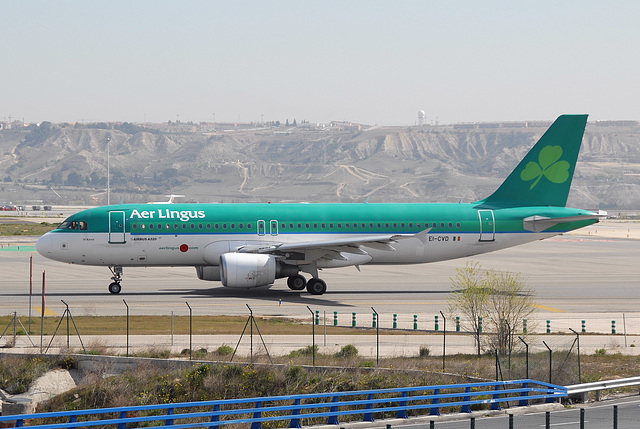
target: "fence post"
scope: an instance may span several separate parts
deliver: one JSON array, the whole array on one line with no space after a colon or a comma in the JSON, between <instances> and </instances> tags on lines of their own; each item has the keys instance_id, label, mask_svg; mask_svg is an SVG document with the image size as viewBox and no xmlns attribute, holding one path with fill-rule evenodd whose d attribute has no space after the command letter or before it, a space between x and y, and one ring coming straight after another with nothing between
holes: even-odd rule
<instances>
[{"instance_id":1,"label":"fence post","mask_svg":"<svg viewBox=\"0 0 640 429\"><path fill-rule=\"evenodd\" d=\"M398 411L397 418L401 418L406 419L408 418L407 409L407 402L406 400L404 401L400 401L399 405L403 408ZM402 395L403 399L408 397L408 392L403 390Z\"/></svg>"},{"instance_id":2,"label":"fence post","mask_svg":"<svg viewBox=\"0 0 640 429\"><path fill-rule=\"evenodd\" d=\"M352 327L356 327L357 326L356 317L356 312L352 312Z\"/></svg>"},{"instance_id":3,"label":"fence post","mask_svg":"<svg viewBox=\"0 0 640 429\"><path fill-rule=\"evenodd\" d=\"M376 328L377 324L377 315L378 314L374 313L372 315L372 327L375 328Z\"/></svg>"},{"instance_id":4,"label":"fence post","mask_svg":"<svg viewBox=\"0 0 640 429\"><path fill-rule=\"evenodd\" d=\"M334 316L333 323L334 326L338 326L338 312L336 311L333 312Z\"/></svg>"},{"instance_id":5,"label":"fence post","mask_svg":"<svg viewBox=\"0 0 640 429\"><path fill-rule=\"evenodd\" d=\"M464 413L471 413L470 405L468 403L463 405L462 404L461 412ZM470 395L465 395L463 398L463 402L468 402L472 399L470 399ZM470 393L471 388L472 387L469 386L465 387L465 393Z\"/></svg>"},{"instance_id":6,"label":"fence post","mask_svg":"<svg viewBox=\"0 0 640 429\"><path fill-rule=\"evenodd\" d=\"M290 422L289 428L294 428L298 429L301 428L301 422L299 417L295 417L297 418L292 418ZM300 414L300 408L294 408L292 411L292 416L299 416ZM294 401L294 406L299 406L301 402L301 398L296 398Z\"/></svg>"},{"instance_id":7,"label":"fence post","mask_svg":"<svg viewBox=\"0 0 640 429\"><path fill-rule=\"evenodd\" d=\"M460 324L460 316L456 316L456 332L460 332L461 329Z\"/></svg>"},{"instance_id":8,"label":"fence post","mask_svg":"<svg viewBox=\"0 0 640 429\"><path fill-rule=\"evenodd\" d=\"M435 315L435 331L438 331L439 329L439 316L437 315Z\"/></svg>"},{"instance_id":9,"label":"fence post","mask_svg":"<svg viewBox=\"0 0 640 429\"><path fill-rule=\"evenodd\" d=\"M365 413L364 412L363 421L368 422L373 422L375 421L373 415L374 414L370 411ZM369 393L367 399L369 401L366 405L366 410L370 410L373 409L373 403L371 402L374 398L374 397L373 393Z\"/></svg>"},{"instance_id":10,"label":"fence post","mask_svg":"<svg viewBox=\"0 0 640 429\"><path fill-rule=\"evenodd\" d=\"M581 320L582 324L581 328L583 333L586 333L586 320Z\"/></svg>"},{"instance_id":11,"label":"fence post","mask_svg":"<svg viewBox=\"0 0 640 429\"><path fill-rule=\"evenodd\" d=\"M551 325L550 327L551 322L552 321L548 320L546 322L546 333L551 333Z\"/></svg>"},{"instance_id":12,"label":"fence post","mask_svg":"<svg viewBox=\"0 0 640 429\"><path fill-rule=\"evenodd\" d=\"M618 429L618 405L614 405L613 408L613 429Z\"/></svg>"},{"instance_id":13,"label":"fence post","mask_svg":"<svg viewBox=\"0 0 640 429\"><path fill-rule=\"evenodd\" d=\"M413 318L414 319L413 324L413 329L416 330L418 329L418 316L416 315L414 315Z\"/></svg>"},{"instance_id":14,"label":"fence post","mask_svg":"<svg viewBox=\"0 0 640 429\"><path fill-rule=\"evenodd\" d=\"M258 410L256 410L262 408L262 402L260 401L256 401L255 404L256 411L254 411L253 417L254 419L258 419L262 417L262 412ZM261 429L262 427L262 423L260 422L252 422L251 427L251 429Z\"/></svg>"},{"instance_id":15,"label":"fence post","mask_svg":"<svg viewBox=\"0 0 640 429\"><path fill-rule=\"evenodd\" d=\"M496 400L500 399L500 395L499 391L501 387L499 384L496 384L495 387L495 391L498 391L493 395L493 399ZM500 403L497 401L496 401L491 404L491 410L501 410Z\"/></svg>"},{"instance_id":16,"label":"fence post","mask_svg":"<svg viewBox=\"0 0 640 429\"><path fill-rule=\"evenodd\" d=\"M213 423L215 423L219 422L219 414L212 414L210 421ZM216 413L220 411L220 406L219 404L215 404L213 409L214 413ZM219 425L218 424L214 424L209 426L210 429L215 429L219 428Z\"/></svg>"},{"instance_id":17,"label":"fence post","mask_svg":"<svg viewBox=\"0 0 640 429\"><path fill-rule=\"evenodd\" d=\"M432 405L438 405L439 403L439 399L440 389L434 389L434 397L432 401ZM432 407L430 411L430 415L434 415L439 416L440 414L439 407Z\"/></svg>"},{"instance_id":18,"label":"fence post","mask_svg":"<svg viewBox=\"0 0 640 429\"><path fill-rule=\"evenodd\" d=\"M319 310L316 310L315 313L315 325L319 325L320 323L320 319Z\"/></svg>"},{"instance_id":19,"label":"fence post","mask_svg":"<svg viewBox=\"0 0 640 429\"><path fill-rule=\"evenodd\" d=\"M339 420L337 415L330 415L328 419L328 424L338 425L339 424ZM337 413L338 411L338 407L333 405L330 409L331 414L332 413ZM338 402L339 398L336 394L332 399L332 402Z\"/></svg>"},{"instance_id":20,"label":"fence post","mask_svg":"<svg viewBox=\"0 0 640 429\"><path fill-rule=\"evenodd\" d=\"M612 334L616 334L616 322L617 321L613 320L611 322L611 332Z\"/></svg>"},{"instance_id":21,"label":"fence post","mask_svg":"<svg viewBox=\"0 0 640 429\"><path fill-rule=\"evenodd\" d=\"M397 329L398 324L397 323L397 314L393 314L393 329Z\"/></svg>"}]
</instances>

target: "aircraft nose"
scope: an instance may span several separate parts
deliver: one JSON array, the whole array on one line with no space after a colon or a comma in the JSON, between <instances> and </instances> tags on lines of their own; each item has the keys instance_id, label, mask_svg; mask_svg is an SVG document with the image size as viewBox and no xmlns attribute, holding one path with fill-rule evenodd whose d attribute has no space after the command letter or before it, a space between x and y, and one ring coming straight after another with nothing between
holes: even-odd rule
<instances>
[{"instance_id":1,"label":"aircraft nose","mask_svg":"<svg viewBox=\"0 0 640 429\"><path fill-rule=\"evenodd\" d=\"M52 246L52 238L49 234L45 234L37 240L36 245L36 249L38 253L44 256L49 258L51 256Z\"/></svg>"}]
</instances>

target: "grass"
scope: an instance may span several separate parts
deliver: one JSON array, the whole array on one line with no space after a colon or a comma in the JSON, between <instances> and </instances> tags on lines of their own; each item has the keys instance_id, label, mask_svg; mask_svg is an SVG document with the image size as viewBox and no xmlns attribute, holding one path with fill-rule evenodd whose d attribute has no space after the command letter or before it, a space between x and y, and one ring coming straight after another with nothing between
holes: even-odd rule
<instances>
[{"instance_id":1,"label":"grass","mask_svg":"<svg viewBox=\"0 0 640 429\"><path fill-rule=\"evenodd\" d=\"M193 316L193 335L237 334L241 333L247 321L247 317L241 316ZM126 316L73 316L81 335L101 335L108 334L112 335L125 334L127 323ZM304 324L299 320L277 317L255 317L262 335L309 335L313 327L308 324ZM129 335L169 335L171 331L171 316L130 316L129 321ZM369 335L376 330L372 328L359 328L327 326L327 334L334 335L344 334L355 335ZM59 332L66 331L66 320L61 321L61 316L44 316L44 335L52 335L59 323ZM174 334L188 334L190 322L188 316L174 316ZM32 321L32 334L40 335L40 316L33 316ZM0 317L0 327L5 328L13 319L13 315ZM380 335L392 335L399 330L380 330ZM425 331L401 331L405 334L423 334ZM26 326L28 320L22 317L21 322ZM324 326L316 326L317 334ZM73 333L73 325L70 320L70 328Z\"/></svg>"},{"instance_id":2,"label":"grass","mask_svg":"<svg viewBox=\"0 0 640 429\"><path fill-rule=\"evenodd\" d=\"M53 230L58 224L56 224L45 222L39 223L0 223L0 234L3 236L40 236L49 231ZM2 220L2 222L6 222L8 220Z\"/></svg>"}]
</instances>

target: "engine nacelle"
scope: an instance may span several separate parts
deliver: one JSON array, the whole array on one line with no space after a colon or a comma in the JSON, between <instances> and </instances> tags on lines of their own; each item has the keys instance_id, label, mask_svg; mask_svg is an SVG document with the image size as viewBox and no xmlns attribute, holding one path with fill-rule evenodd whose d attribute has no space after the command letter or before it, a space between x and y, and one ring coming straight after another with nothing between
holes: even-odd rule
<instances>
[{"instance_id":1,"label":"engine nacelle","mask_svg":"<svg viewBox=\"0 0 640 429\"><path fill-rule=\"evenodd\" d=\"M200 280L213 281L221 281L221 271L219 266L195 266L197 275Z\"/></svg>"},{"instance_id":2,"label":"engine nacelle","mask_svg":"<svg viewBox=\"0 0 640 429\"><path fill-rule=\"evenodd\" d=\"M264 286L271 284L278 278L294 275L298 273L298 268L291 265L284 264L276 260L276 256L270 255L243 253L225 253L220 258L220 275L222 283L225 287L238 288L250 288Z\"/></svg>"}]
</instances>

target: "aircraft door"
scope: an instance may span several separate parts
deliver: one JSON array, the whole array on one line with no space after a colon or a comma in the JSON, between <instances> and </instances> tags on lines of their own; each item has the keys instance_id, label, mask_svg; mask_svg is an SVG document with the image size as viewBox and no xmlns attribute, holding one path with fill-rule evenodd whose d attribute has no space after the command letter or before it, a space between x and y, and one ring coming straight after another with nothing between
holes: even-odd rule
<instances>
[{"instance_id":1,"label":"aircraft door","mask_svg":"<svg viewBox=\"0 0 640 429\"><path fill-rule=\"evenodd\" d=\"M124 211L110 211L109 214L109 244L122 244L126 242L125 237L125 215Z\"/></svg>"},{"instance_id":2,"label":"aircraft door","mask_svg":"<svg viewBox=\"0 0 640 429\"><path fill-rule=\"evenodd\" d=\"M277 236L278 234L278 221L276 220L271 220L270 223L270 234L273 236Z\"/></svg>"},{"instance_id":3,"label":"aircraft door","mask_svg":"<svg viewBox=\"0 0 640 429\"><path fill-rule=\"evenodd\" d=\"M265 221L263 220L259 220L257 221L257 225L258 235L260 236L264 236L265 234Z\"/></svg>"},{"instance_id":4,"label":"aircraft door","mask_svg":"<svg viewBox=\"0 0 640 429\"><path fill-rule=\"evenodd\" d=\"M491 241L495 241L495 221L494 214L493 210L479 210L478 213L480 224L480 236L479 241L484 242Z\"/></svg>"}]
</instances>

